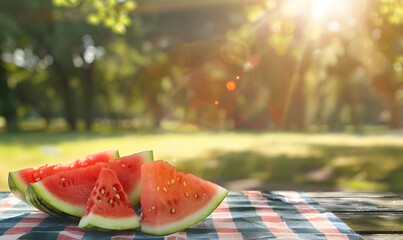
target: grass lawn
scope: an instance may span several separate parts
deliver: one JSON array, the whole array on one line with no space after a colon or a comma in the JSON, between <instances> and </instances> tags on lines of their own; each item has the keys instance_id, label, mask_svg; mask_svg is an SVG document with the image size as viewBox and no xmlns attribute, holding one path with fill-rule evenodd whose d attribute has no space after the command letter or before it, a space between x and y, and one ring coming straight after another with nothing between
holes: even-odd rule
<instances>
[{"instance_id":1,"label":"grass lawn","mask_svg":"<svg viewBox=\"0 0 403 240\"><path fill-rule=\"evenodd\" d=\"M8 172L29 167L35 167L45 164L67 163L91 153L117 148L122 156L141 151L153 149L155 159L167 160L181 170L192 173L225 186L232 190L246 189L265 189L331 190L378 191L403 191L403 134L373 134L365 135L343 134L309 134L232 132L216 133L207 132L193 133L154 133L146 134L124 133L52 133L25 132L21 133L0 133L0 191L8 191L7 178Z\"/></svg>"}]
</instances>

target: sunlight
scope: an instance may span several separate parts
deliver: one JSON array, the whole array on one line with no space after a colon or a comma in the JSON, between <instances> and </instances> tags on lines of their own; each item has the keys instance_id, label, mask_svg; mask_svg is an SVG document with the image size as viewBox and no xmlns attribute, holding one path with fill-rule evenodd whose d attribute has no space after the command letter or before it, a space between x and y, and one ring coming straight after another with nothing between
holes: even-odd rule
<instances>
[{"instance_id":1,"label":"sunlight","mask_svg":"<svg viewBox=\"0 0 403 240\"><path fill-rule=\"evenodd\" d=\"M340 20L340 18L350 18L352 11L357 10L354 2L343 0L317 0L305 1L291 0L287 0L287 1L284 7L284 11L286 15L301 16L306 18L310 18L316 23L326 23L331 20L333 20L333 24L331 27L334 29L338 27L334 23L335 18L336 19Z\"/></svg>"},{"instance_id":2,"label":"sunlight","mask_svg":"<svg viewBox=\"0 0 403 240\"><path fill-rule=\"evenodd\" d=\"M316 20L320 20L325 16L328 11L333 10L331 11L335 10L333 8L337 1L333 0L314 0L313 3L313 15Z\"/></svg>"},{"instance_id":3,"label":"sunlight","mask_svg":"<svg viewBox=\"0 0 403 240\"><path fill-rule=\"evenodd\" d=\"M345 19L350 18L354 15L358 14L358 13L362 7L362 3L357 2L353 1L339 0L313 0L312 7L312 12L314 20L319 21L330 20L335 18L341 20L340 17Z\"/></svg>"}]
</instances>

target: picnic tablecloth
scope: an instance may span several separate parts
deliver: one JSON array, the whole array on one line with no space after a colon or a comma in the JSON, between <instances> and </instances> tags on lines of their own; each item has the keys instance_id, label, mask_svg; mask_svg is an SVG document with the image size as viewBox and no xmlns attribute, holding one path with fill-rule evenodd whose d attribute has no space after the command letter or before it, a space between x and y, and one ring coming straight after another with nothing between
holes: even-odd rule
<instances>
[{"instance_id":1,"label":"picnic tablecloth","mask_svg":"<svg viewBox=\"0 0 403 240\"><path fill-rule=\"evenodd\" d=\"M41 240L50 239L159 239L169 240L202 239L307 239L311 240L318 239L364 239L356 233L329 211L324 208L303 192L285 191L272 191L268 192L254 191L237 191L230 193L217 209L207 218L195 225L180 232L164 236L155 236L143 233L137 230L128 231L100 232L80 229L75 222L54 217L39 211L27 204L18 200L14 195L8 192L0 192L0 239L37 239Z\"/></svg>"}]
</instances>

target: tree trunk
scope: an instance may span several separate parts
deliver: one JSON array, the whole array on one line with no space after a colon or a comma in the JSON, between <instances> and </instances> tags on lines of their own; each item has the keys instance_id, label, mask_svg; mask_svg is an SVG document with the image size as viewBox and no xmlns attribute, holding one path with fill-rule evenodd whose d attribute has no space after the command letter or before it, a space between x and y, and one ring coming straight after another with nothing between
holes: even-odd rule
<instances>
[{"instance_id":1,"label":"tree trunk","mask_svg":"<svg viewBox=\"0 0 403 240\"><path fill-rule=\"evenodd\" d=\"M307 130L306 117L306 97L305 80L301 79L298 84L295 94L296 95L294 99L295 100L295 104L294 104L296 108L295 111L295 123L297 127L298 130L304 132ZM302 75L301 78L303 77Z\"/></svg>"},{"instance_id":2,"label":"tree trunk","mask_svg":"<svg viewBox=\"0 0 403 240\"><path fill-rule=\"evenodd\" d=\"M7 81L7 74L6 70L2 65L0 61L0 110L2 110L2 115L5 117L6 121L6 129L9 131L13 131L18 130L17 119L17 106L14 91L8 86Z\"/></svg>"},{"instance_id":3,"label":"tree trunk","mask_svg":"<svg viewBox=\"0 0 403 240\"><path fill-rule=\"evenodd\" d=\"M400 118L399 113L400 115L399 108L399 104L394 94L390 95L389 96L389 102L391 117L389 125L391 129L398 129L400 126Z\"/></svg>"},{"instance_id":4,"label":"tree trunk","mask_svg":"<svg viewBox=\"0 0 403 240\"><path fill-rule=\"evenodd\" d=\"M75 131L76 129L76 119L77 121L76 107L75 102L76 104L76 98L74 89L72 89L69 83L69 75L64 73L63 67L59 64L55 58L54 64L56 72L57 72L58 78L60 81L61 93L63 96L63 102L65 114L65 118L71 130Z\"/></svg>"},{"instance_id":5,"label":"tree trunk","mask_svg":"<svg viewBox=\"0 0 403 240\"><path fill-rule=\"evenodd\" d=\"M374 78L372 83L375 88L379 91L383 93L387 99L389 104L389 108L391 116L390 122L389 123L389 127L393 129L396 129L400 127L400 116L399 105L398 100L397 100L395 95L396 91L400 89L403 86L399 83L398 83L393 74L392 70L390 70L385 73L381 75Z\"/></svg>"},{"instance_id":6,"label":"tree trunk","mask_svg":"<svg viewBox=\"0 0 403 240\"><path fill-rule=\"evenodd\" d=\"M94 121L94 91L95 93L94 87L93 70L93 66L91 63L85 71L85 79L83 79L83 84L84 94L83 96L84 100L83 104L84 110L84 119L87 132L88 131L90 131L93 123Z\"/></svg>"}]
</instances>

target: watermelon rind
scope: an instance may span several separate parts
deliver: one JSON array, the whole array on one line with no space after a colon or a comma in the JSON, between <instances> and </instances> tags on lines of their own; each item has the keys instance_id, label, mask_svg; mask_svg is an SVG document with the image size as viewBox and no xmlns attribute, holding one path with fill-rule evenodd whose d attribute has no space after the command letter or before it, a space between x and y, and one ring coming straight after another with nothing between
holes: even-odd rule
<instances>
[{"instance_id":1,"label":"watermelon rind","mask_svg":"<svg viewBox=\"0 0 403 240\"><path fill-rule=\"evenodd\" d=\"M65 202L65 201L61 200L48 192L46 188L42 185L41 181L33 184L29 184L26 192L26 196L27 200L40 210L57 217L74 219L75 220L80 218L86 207L78 207Z\"/></svg>"},{"instance_id":2,"label":"watermelon rind","mask_svg":"<svg viewBox=\"0 0 403 240\"><path fill-rule=\"evenodd\" d=\"M136 212L132 209L128 198L117 176L112 169L102 168L99 175L94 188L91 193L87 203L87 207L78 225L81 228L87 228L99 230L126 230L140 227L140 223ZM116 202L117 205L111 205ZM104 191L103 193L100 189Z\"/></svg>"},{"instance_id":3,"label":"watermelon rind","mask_svg":"<svg viewBox=\"0 0 403 240\"><path fill-rule=\"evenodd\" d=\"M9 172L8 181L9 188L12 193L19 199L27 203L30 203L25 196L27 187L28 187L26 183L20 178L18 174L21 171L15 171L13 172ZM102 154L108 154L110 157L110 159L115 159L120 157L119 152L117 149L111 149L113 150L109 150L92 154L86 156L86 159L89 159L95 156ZM23 170L27 170L29 169L34 170L31 168L23 169Z\"/></svg>"},{"instance_id":4,"label":"watermelon rind","mask_svg":"<svg viewBox=\"0 0 403 240\"><path fill-rule=\"evenodd\" d=\"M40 210L49 214L57 217L74 219L75 220L80 218L85 210L85 206L79 206L71 204L56 196L51 193L42 183L42 181L37 182L29 184L25 194L27 201L33 205ZM140 197L141 185L140 180L137 187L128 197L132 205L139 203ZM153 150L132 154L135 155L139 154L142 156L143 164L147 162L153 161ZM129 155L128 157L133 156Z\"/></svg>"},{"instance_id":5,"label":"watermelon rind","mask_svg":"<svg viewBox=\"0 0 403 240\"><path fill-rule=\"evenodd\" d=\"M146 225L142 224L141 231L145 233L156 235L165 235L173 233L187 228L206 218L218 207L228 194L228 190L219 186L218 185L218 190L216 194L206 206L193 214L193 215L179 221L170 223L165 225L160 225L156 227Z\"/></svg>"},{"instance_id":6,"label":"watermelon rind","mask_svg":"<svg viewBox=\"0 0 403 240\"><path fill-rule=\"evenodd\" d=\"M127 195L130 201L132 206L133 206L137 205L140 201L141 186L141 182L140 180L138 187L134 191ZM143 157L144 161L143 164L154 161L153 152L153 151L149 150L151 151L145 151L140 153Z\"/></svg>"},{"instance_id":7,"label":"watermelon rind","mask_svg":"<svg viewBox=\"0 0 403 240\"><path fill-rule=\"evenodd\" d=\"M123 230L132 229L140 227L140 222L136 216L126 218L112 219L103 217L99 215L97 215L90 213L89 215L85 216L82 217L78 226L81 228L85 228L90 229L92 228L98 230L106 230L110 229L117 230Z\"/></svg>"},{"instance_id":8,"label":"watermelon rind","mask_svg":"<svg viewBox=\"0 0 403 240\"><path fill-rule=\"evenodd\" d=\"M110 155L110 159L115 159L120 157L119 151L116 149L111 149L113 150L109 150L102 152L96 153L88 155L86 155L86 159L90 159L91 158L94 156L106 153Z\"/></svg>"},{"instance_id":9,"label":"watermelon rind","mask_svg":"<svg viewBox=\"0 0 403 240\"><path fill-rule=\"evenodd\" d=\"M18 175L15 174L15 172L9 172L8 179L8 183L10 191L19 199L22 201L27 202L25 198L25 195L26 187L24 184L20 184L23 182L19 179Z\"/></svg>"}]
</instances>

